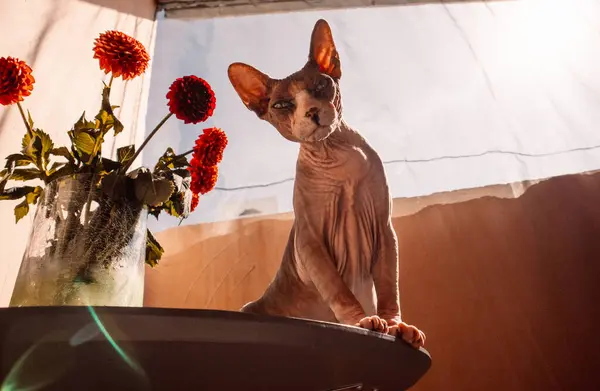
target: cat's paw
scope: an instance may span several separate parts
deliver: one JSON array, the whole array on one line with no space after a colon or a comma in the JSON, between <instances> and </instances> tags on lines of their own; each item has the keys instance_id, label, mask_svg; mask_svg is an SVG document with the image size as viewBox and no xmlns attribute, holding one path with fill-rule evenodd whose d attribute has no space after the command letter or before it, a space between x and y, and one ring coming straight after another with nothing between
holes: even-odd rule
<instances>
[{"instance_id":1,"label":"cat's paw","mask_svg":"<svg viewBox=\"0 0 600 391\"><path fill-rule=\"evenodd\" d=\"M389 331L387 322L383 319L376 315L374 316L369 316L365 317L359 321L356 325L357 326L365 329L383 333L388 333Z\"/></svg>"},{"instance_id":2,"label":"cat's paw","mask_svg":"<svg viewBox=\"0 0 600 391\"><path fill-rule=\"evenodd\" d=\"M391 325L389 328L388 334L401 338L415 348L419 348L423 346L426 338L425 334L414 326L407 324L403 322L399 322L398 324Z\"/></svg>"}]
</instances>

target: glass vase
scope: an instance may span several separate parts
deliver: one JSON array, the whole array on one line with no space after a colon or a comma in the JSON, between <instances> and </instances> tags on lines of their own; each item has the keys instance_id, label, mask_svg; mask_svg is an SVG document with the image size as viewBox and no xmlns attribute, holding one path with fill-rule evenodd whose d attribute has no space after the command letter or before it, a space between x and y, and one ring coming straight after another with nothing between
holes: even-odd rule
<instances>
[{"instance_id":1,"label":"glass vase","mask_svg":"<svg viewBox=\"0 0 600 391\"><path fill-rule=\"evenodd\" d=\"M53 306L76 305L107 306L142 306L143 302L147 209L137 202L111 200L105 195L97 184L99 178L94 174L78 174L60 178L46 185L39 199L30 235L11 299L10 306Z\"/></svg>"}]
</instances>

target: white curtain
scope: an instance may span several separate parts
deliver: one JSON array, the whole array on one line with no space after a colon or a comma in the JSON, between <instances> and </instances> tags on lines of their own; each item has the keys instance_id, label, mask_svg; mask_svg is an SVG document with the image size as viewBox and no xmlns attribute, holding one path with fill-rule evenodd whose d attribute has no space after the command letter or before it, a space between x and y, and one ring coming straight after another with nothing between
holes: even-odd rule
<instances>
[{"instance_id":1,"label":"white curtain","mask_svg":"<svg viewBox=\"0 0 600 391\"><path fill-rule=\"evenodd\" d=\"M220 167L219 187L200 200L201 206L184 224L235 218L250 208L265 213L290 212L297 146L283 139L274 129L244 108L227 79L226 66L235 61L245 62L278 79L298 70L306 61L311 30L316 20L323 17L330 23L342 62L342 91L345 119L368 139L384 161L394 197L414 197L438 192L549 177L600 168L600 3L592 0L472 2L272 14L188 21L159 19L147 127L151 129L166 112L165 92L176 77L193 74L209 80L217 95L217 108L213 117L203 125L184 125L173 118L146 150L143 163L152 165L169 144L179 151L189 150L203 127L218 126L227 132L230 142ZM174 225L174 220L162 218L151 227L158 230Z\"/></svg>"}]
</instances>

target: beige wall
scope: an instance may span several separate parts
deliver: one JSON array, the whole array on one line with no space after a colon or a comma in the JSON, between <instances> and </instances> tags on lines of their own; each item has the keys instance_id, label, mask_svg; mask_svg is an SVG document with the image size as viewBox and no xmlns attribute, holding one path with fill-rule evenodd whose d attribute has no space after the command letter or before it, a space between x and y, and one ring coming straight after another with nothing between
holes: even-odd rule
<instances>
[{"instance_id":1,"label":"beige wall","mask_svg":"<svg viewBox=\"0 0 600 391\"><path fill-rule=\"evenodd\" d=\"M30 0L24 1L2 0L0 16L0 56L13 56L26 60L33 69L36 80L33 94L25 100L24 106L31 111L37 126L41 127L53 137L55 143L65 144L68 140L66 133L84 110L93 116L99 107L102 80L108 81L92 57L93 40L101 32L111 29L117 29L133 36L145 44L148 50L152 53L154 43L155 23L155 0L91 0L87 1L67 0ZM0 307L8 304L31 224L33 212L15 226L12 209L16 203L3 200L0 204ZM112 95L114 104L122 106L118 113L126 127L126 133L119 135L117 146L127 143L140 142L143 138L151 68L144 77L125 83L115 82ZM5 108L0 105L0 157L2 161L7 154L18 152L24 129L16 106ZM114 140L107 140L105 150L109 153L113 148Z\"/></svg>"},{"instance_id":2,"label":"beige wall","mask_svg":"<svg viewBox=\"0 0 600 391\"><path fill-rule=\"evenodd\" d=\"M600 358L600 340L597 329L600 313L600 173L558 177L540 182L491 187L396 201L394 225L399 235L401 263L400 274L403 317L422 328L428 334L427 347L433 358L432 370L414 387L414 391L460 390L465 391L600 390L597 368ZM228 222L174 228L156 235L167 251L160 266L146 273L145 306L236 309L246 302L259 296L278 268L291 223L290 214L265 218L250 218Z\"/></svg>"}]
</instances>

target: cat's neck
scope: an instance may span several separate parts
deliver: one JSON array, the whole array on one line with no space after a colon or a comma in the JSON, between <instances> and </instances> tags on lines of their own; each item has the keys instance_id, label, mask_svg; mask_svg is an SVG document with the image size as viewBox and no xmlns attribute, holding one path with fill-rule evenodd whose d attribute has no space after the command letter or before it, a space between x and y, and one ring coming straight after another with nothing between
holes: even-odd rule
<instances>
[{"instance_id":1,"label":"cat's neck","mask_svg":"<svg viewBox=\"0 0 600 391\"><path fill-rule=\"evenodd\" d=\"M363 139L357 131L353 129L342 120L337 128L324 140L316 142L305 143L301 143L299 157L302 158L303 156L310 157L313 159L319 159L330 160L340 154L343 154L345 150L356 148L361 146Z\"/></svg>"}]
</instances>

